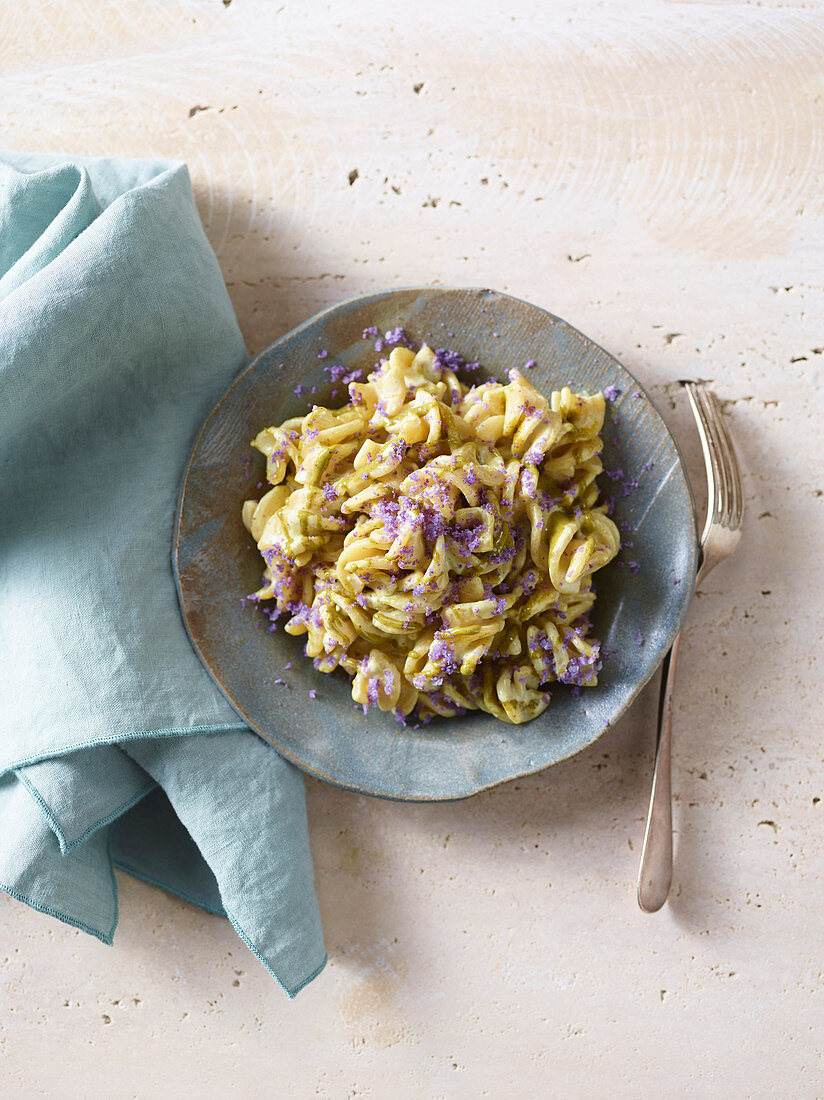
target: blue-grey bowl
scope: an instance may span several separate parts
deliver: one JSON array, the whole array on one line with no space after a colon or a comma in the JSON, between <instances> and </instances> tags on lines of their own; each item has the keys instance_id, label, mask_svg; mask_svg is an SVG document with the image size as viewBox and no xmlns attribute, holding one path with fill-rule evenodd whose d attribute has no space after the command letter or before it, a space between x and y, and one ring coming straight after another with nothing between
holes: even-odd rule
<instances>
[{"instance_id":1,"label":"blue-grey bowl","mask_svg":"<svg viewBox=\"0 0 824 1100\"><path fill-rule=\"evenodd\" d=\"M693 500L678 449L659 413L636 380L613 357L562 320L530 304L487 289L410 288L369 294L327 309L271 345L241 373L207 419L195 443L182 488L174 542L174 564L183 618L196 651L229 701L254 730L299 767L334 784L376 796L421 801L457 799L552 765L585 748L609 728L651 677L679 629L692 594L697 562L697 541ZM260 428L306 412L312 403L344 403L345 390L334 400L327 369L332 363L371 368L379 356L363 329L375 324L381 332L401 325L414 343L453 348L495 376L535 360L529 379L545 393L568 383L572 389L619 391L607 410L603 456L602 495L612 497L625 548L616 560L597 574L594 631L606 653L599 684L574 696L571 688L553 685L550 707L534 721L515 727L478 711L413 729L374 709L365 714L351 702L351 681L341 673L322 675L303 654L302 640L268 628L268 620L243 598L259 586L262 559L240 521L242 500L259 496L265 462L249 443Z\"/></svg>"}]
</instances>

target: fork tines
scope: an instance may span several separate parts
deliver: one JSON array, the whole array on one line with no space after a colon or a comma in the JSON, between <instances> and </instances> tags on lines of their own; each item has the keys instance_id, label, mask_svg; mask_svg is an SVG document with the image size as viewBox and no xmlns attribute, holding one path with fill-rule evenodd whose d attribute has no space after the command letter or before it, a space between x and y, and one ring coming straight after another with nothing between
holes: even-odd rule
<instances>
[{"instance_id":1,"label":"fork tines","mask_svg":"<svg viewBox=\"0 0 824 1100\"><path fill-rule=\"evenodd\" d=\"M698 421L702 446L710 478L709 494L710 506L707 518L707 528L712 522L733 529L740 528L743 519L744 499L741 475L733 447L716 395L701 383L685 382L684 384Z\"/></svg>"}]
</instances>

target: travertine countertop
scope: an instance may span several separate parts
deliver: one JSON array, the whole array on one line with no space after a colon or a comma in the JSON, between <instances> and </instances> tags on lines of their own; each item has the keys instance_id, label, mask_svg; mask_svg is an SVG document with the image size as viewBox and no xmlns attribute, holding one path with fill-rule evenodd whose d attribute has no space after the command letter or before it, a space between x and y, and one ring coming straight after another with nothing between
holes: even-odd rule
<instances>
[{"instance_id":1,"label":"travertine countertop","mask_svg":"<svg viewBox=\"0 0 824 1100\"><path fill-rule=\"evenodd\" d=\"M2 144L14 149L184 158L251 352L326 306L364 290L414 284L487 285L550 308L613 352L648 388L679 439L700 492L701 459L678 379L711 379L725 405L743 464L749 515L738 555L712 575L687 617L675 714L676 866L673 899L659 915L643 916L633 899L654 738L655 682L614 730L572 761L459 804L425 806L378 802L308 781L310 825L330 965L290 1004L224 921L121 876L121 921L113 949L0 896L0 1095L20 1098L291 1097L532 1097L817 1097L821 1095L823 803L821 708L824 324L824 8L821 3L416 3L134 2L29 0L0 11Z\"/></svg>"}]
</instances>

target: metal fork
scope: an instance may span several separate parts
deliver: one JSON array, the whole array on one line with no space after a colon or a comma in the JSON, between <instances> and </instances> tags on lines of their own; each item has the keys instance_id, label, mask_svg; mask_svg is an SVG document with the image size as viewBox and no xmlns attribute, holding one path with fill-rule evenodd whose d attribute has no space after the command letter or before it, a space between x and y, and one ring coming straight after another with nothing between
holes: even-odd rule
<instances>
[{"instance_id":1,"label":"metal fork","mask_svg":"<svg viewBox=\"0 0 824 1100\"><path fill-rule=\"evenodd\" d=\"M744 504L741 476L734 449L714 393L700 383L684 382L699 432L708 479L708 501L706 522L701 536L696 587L700 585L710 571L733 553L740 539L744 513ZM637 894L639 906L646 912L655 912L662 907L669 893L672 876L671 735L673 685L680 633L663 661L658 720L658 734L651 794L639 871Z\"/></svg>"}]
</instances>

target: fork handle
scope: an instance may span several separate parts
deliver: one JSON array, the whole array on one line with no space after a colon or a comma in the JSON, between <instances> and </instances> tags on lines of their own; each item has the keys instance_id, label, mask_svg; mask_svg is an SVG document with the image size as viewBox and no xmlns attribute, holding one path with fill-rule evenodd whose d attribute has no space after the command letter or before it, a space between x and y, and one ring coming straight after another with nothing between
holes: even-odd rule
<instances>
[{"instance_id":1,"label":"fork handle","mask_svg":"<svg viewBox=\"0 0 824 1100\"><path fill-rule=\"evenodd\" d=\"M673 858L671 780L672 704L676 659L680 635L677 635L662 664L658 720L658 733L651 793L638 878L637 895L639 907L649 913L658 911L665 903L671 886Z\"/></svg>"}]
</instances>

